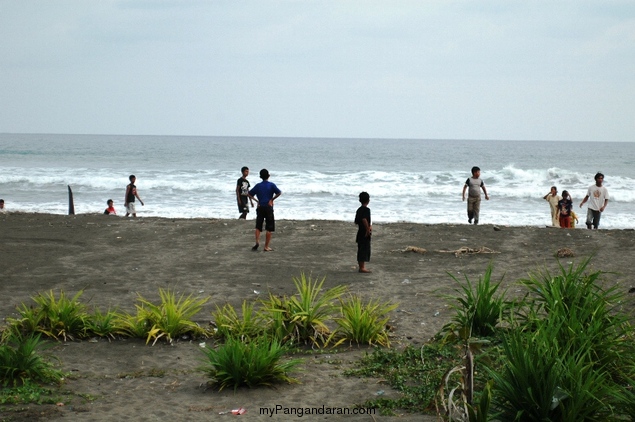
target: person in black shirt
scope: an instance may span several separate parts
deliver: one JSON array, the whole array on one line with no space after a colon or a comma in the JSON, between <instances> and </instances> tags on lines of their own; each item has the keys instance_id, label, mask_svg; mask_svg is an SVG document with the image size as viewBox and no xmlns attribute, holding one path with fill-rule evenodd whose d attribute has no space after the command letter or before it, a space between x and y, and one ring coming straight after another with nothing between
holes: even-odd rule
<instances>
[{"instance_id":1,"label":"person in black shirt","mask_svg":"<svg viewBox=\"0 0 635 422\"><path fill-rule=\"evenodd\" d=\"M355 222L358 226L356 241L358 245L357 259L360 273L369 273L372 272L365 267L365 263L370 261L371 251L371 235L372 231L371 218L371 212L368 206L370 199L368 192L361 192L359 195L359 200L362 205L357 210L355 218Z\"/></svg>"}]
</instances>

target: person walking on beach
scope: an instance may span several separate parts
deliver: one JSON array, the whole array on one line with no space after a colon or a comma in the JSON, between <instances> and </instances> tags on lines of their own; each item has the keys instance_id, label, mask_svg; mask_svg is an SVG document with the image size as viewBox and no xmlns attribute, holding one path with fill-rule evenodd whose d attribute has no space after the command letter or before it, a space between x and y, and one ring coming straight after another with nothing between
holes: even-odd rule
<instances>
[{"instance_id":1,"label":"person walking on beach","mask_svg":"<svg viewBox=\"0 0 635 422\"><path fill-rule=\"evenodd\" d=\"M107 207L104 212L105 215L116 215L116 211L114 207L114 201L111 199L110 198L107 202Z\"/></svg>"},{"instance_id":2,"label":"person walking on beach","mask_svg":"<svg viewBox=\"0 0 635 422\"><path fill-rule=\"evenodd\" d=\"M245 219L249 211L248 200L251 204L251 208L254 206L253 199L249 197L249 192L250 184L246 177L249 175L249 168L245 166L241 170L242 176L237 180L236 193L238 209L241 214L238 219Z\"/></svg>"},{"instance_id":3,"label":"person walking on beach","mask_svg":"<svg viewBox=\"0 0 635 422\"><path fill-rule=\"evenodd\" d=\"M471 224L474 219L474 225L478 224L479 220L481 196L481 188L484 193L486 200L490 200L483 181L480 178L481 171L479 167L474 166L471 170L472 176L465 181L462 193L462 200L465 201L465 194L468 189L467 211L468 217L468 223Z\"/></svg>"},{"instance_id":4,"label":"person walking on beach","mask_svg":"<svg viewBox=\"0 0 635 422\"><path fill-rule=\"evenodd\" d=\"M359 199L361 206L356 210L355 222L358 226L356 241L357 245L358 245L357 258L360 273L369 273L372 272L365 267L365 263L370 261L371 251L371 237L372 231L371 216L371 212L368 206L370 199L368 192L361 192L359 195Z\"/></svg>"},{"instance_id":5,"label":"person walking on beach","mask_svg":"<svg viewBox=\"0 0 635 422\"><path fill-rule=\"evenodd\" d=\"M4 199L0 199L0 213L7 213L7 211L5 207L5 203Z\"/></svg>"},{"instance_id":6,"label":"person walking on beach","mask_svg":"<svg viewBox=\"0 0 635 422\"><path fill-rule=\"evenodd\" d=\"M557 208L559 227L564 228L572 228L572 206L573 206L571 198L568 192L565 189L562 193L562 200L558 201Z\"/></svg>"},{"instance_id":7,"label":"person walking on beach","mask_svg":"<svg viewBox=\"0 0 635 422\"><path fill-rule=\"evenodd\" d=\"M543 197L550 205L552 222L552 227L560 227L559 220L557 215L558 211L558 203L562 198L557 193L557 187L552 185L550 193L549 193Z\"/></svg>"},{"instance_id":8,"label":"person walking on beach","mask_svg":"<svg viewBox=\"0 0 635 422\"><path fill-rule=\"evenodd\" d=\"M126 217L130 215L136 218L135 199L136 198L138 199L142 206L144 206L144 202L143 202L138 194L135 184L136 178L134 175L130 175L129 178L130 182L127 186L125 195L125 199Z\"/></svg>"},{"instance_id":9,"label":"person walking on beach","mask_svg":"<svg viewBox=\"0 0 635 422\"><path fill-rule=\"evenodd\" d=\"M602 173L598 172L594 177L595 181L595 185L591 185L588 189L587 194L580 204L580 208L589 200L586 222L587 229L598 229L600 222L601 214L605 209L609 200L608 190L603 186L604 176Z\"/></svg>"},{"instance_id":10,"label":"person walking on beach","mask_svg":"<svg viewBox=\"0 0 635 422\"><path fill-rule=\"evenodd\" d=\"M258 204L256 211L256 224L255 235L256 243L251 249L255 251L258 250L261 232L263 231L263 223L265 223L264 227L266 231L265 244L264 251L273 251L270 246L272 234L275 230L274 207L274 200L278 198L282 193L280 189L273 183L268 180L270 175L267 169L261 169L260 174L261 182L257 184L248 192L248 196L252 199L256 198Z\"/></svg>"}]
</instances>

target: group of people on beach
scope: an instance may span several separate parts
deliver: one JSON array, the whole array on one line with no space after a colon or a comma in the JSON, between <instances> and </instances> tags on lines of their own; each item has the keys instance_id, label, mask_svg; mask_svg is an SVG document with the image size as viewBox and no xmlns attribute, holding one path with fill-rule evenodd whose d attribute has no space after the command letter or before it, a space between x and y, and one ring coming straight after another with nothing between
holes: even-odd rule
<instances>
[{"instance_id":1,"label":"group of people on beach","mask_svg":"<svg viewBox=\"0 0 635 422\"><path fill-rule=\"evenodd\" d=\"M263 180L252 188L248 180L249 168L245 166L241 170L241 176L237 181L235 192L240 219L245 219L251 208L256 204L255 244L251 249L255 251L259 249L261 233L266 231L264 251L274 251L270 246L272 234L275 230L274 201L283 193L276 185L269 181L270 175L267 169L260 170L259 176ZM370 261L372 228L369 204L371 196L366 192L360 192L359 199L361 206L356 210L355 223L358 227L356 242L358 246L357 259L360 273L370 273L365 264ZM588 229L598 229L602 213L605 209L609 200L608 190L603 186L604 175L599 172L594 176L595 184L588 188L586 195L579 205L581 207L588 202L586 225ZM542 198L549 202L551 209L552 227L573 228L578 220L573 208L572 198L565 189L560 197L556 186L552 186L550 192ZM462 200L465 201L467 192L467 208L468 224L479 224L481 194L482 190L486 200L490 199L481 175L480 167L471 168L471 176L465 182L462 192ZM144 206L135 184L137 178L133 175L129 175L129 183L126 187L124 202L127 216L136 217L135 203L137 199ZM113 200L109 198L104 214L109 215L117 215ZM4 200L0 198L0 213L6 213Z\"/></svg>"},{"instance_id":2,"label":"group of people on beach","mask_svg":"<svg viewBox=\"0 0 635 422\"><path fill-rule=\"evenodd\" d=\"M262 230L266 230L264 251L273 251L270 245L272 234L275 230L274 202L283 192L273 183L269 181L270 174L267 169L260 170L259 176L263 180L252 188L247 178L249 174L249 168L245 166L241 170L242 175L237 181L235 190L239 214L239 219L246 219L250 206L254 208L254 200L257 205L256 212L255 244L251 250L258 251ZM356 213L355 222L358 226L358 232L356 238L358 246L357 260L359 265L359 273L370 273L365 264L370 261L372 224L371 223L371 213L368 207L370 196L367 192L361 192L358 197L361 204Z\"/></svg>"},{"instance_id":3,"label":"group of people on beach","mask_svg":"<svg viewBox=\"0 0 635 422\"><path fill-rule=\"evenodd\" d=\"M265 244L263 250L266 252L273 251L270 245L272 234L275 230L274 206L274 202L282 193L280 189L272 182L269 181L270 175L267 169L261 169L259 175L262 181L250 189L251 186L247 178L249 174L249 168L245 166L241 170L242 176L237 180L236 191L237 203L240 214L239 219L245 219L249 211L249 204L254 208L254 201L257 203L256 212L255 245L251 249L255 251L259 250L261 233L265 230Z\"/></svg>"},{"instance_id":4,"label":"group of people on beach","mask_svg":"<svg viewBox=\"0 0 635 422\"><path fill-rule=\"evenodd\" d=\"M587 229L598 229L602 213L608 204L609 198L608 190L603 185L604 175L599 172L594 177L596 183L588 188L586 195L579 205L580 209L588 201L587 213L585 222ZM578 220L577 216L573 210L573 201L568 191L564 190L562 196L558 195L558 191L556 186L552 186L550 192L542 198L550 203L552 222L552 226L564 228L575 228L575 224Z\"/></svg>"}]
</instances>

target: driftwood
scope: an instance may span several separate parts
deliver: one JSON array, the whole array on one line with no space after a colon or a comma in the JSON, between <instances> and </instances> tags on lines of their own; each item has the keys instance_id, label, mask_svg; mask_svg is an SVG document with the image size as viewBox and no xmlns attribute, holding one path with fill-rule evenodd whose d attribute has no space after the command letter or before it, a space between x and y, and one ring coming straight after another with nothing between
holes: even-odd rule
<instances>
[{"instance_id":1,"label":"driftwood","mask_svg":"<svg viewBox=\"0 0 635 422\"><path fill-rule=\"evenodd\" d=\"M426 249L414 246L408 246L402 251L405 252L413 252L421 254L423 254L427 253L427 251Z\"/></svg>"},{"instance_id":2,"label":"driftwood","mask_svg":"<svg viewBox=\"0 0 635 422\"><path fill-rule=\"evenodd\" d=\"M402 253L411 252L422 254L426 254L428 252L426 249L415 246L408 246L402 249L399 249L393 250L390 252L398 252Z\"/></svg>"},{"instance_id":3,"label":"driftwood","mask_svg":"<svg viewBox=\"0 0 635 422\"><path fill-rule=\"evenodd\" d=\"M477 248L462 247L456 250L442 250L436 251L442 253L453 253L457 257L464 255L476 254L483 253L491 254L496 253L500 253L489 248L482 246L483 247Z\"/></svg>"}]
</instances>

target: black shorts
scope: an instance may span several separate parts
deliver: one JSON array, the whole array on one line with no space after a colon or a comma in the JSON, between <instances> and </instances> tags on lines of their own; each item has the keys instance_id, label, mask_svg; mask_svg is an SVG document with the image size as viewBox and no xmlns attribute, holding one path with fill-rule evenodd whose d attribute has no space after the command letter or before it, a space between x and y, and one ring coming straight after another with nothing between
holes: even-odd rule
<instances>
[{"instance_id":1,"label":"black shorts","mask_svg":"<svg viewBox=\"0 0 635 422\"><path fill-rule=\"evenodd\" d=\"M275 232L275 223L273 207L265 206L258 206L256 212L257 212L256 221L256 229L262 232L263 230L263 222L266 221L265 226L266 231L271 232Z\"/></svg>"},{"instance_id":2,"label":"black shorts","mask_svg":"<svg viewBox=\"0 0 635 422\"><path fill-rule=\"evenodd\" d=\"M243 196L241 195L239 200L237 202L239 212L242 213L244 212L247 213L249 212L248 202L248 198L247 196Z\"/></svg>"}]
</instances>

